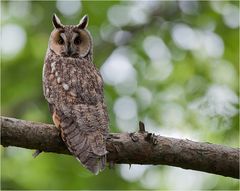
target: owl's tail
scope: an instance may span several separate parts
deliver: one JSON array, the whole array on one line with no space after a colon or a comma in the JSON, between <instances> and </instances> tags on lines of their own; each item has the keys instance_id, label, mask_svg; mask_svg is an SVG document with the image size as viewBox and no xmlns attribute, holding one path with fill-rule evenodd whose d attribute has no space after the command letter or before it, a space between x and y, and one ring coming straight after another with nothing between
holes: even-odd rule
<instances>
[{"instance_id":1,"label":"owl's tail","mask_svg":"<svg viewBox=\"0 0 240 191\"><path fill-rule=\"evenodd\" d=\"M104 140L104 136L98 131L93 131L89 132L83 131L84 127L78 127L78 125L75 121L68 118L66 118L60 123L61 135L63 140L67 146L69 150L81 163L84 166L93 173L97 175L97 174L105 168L107 151L106 150L106 141Z\"/></svg>"}]
</instances>

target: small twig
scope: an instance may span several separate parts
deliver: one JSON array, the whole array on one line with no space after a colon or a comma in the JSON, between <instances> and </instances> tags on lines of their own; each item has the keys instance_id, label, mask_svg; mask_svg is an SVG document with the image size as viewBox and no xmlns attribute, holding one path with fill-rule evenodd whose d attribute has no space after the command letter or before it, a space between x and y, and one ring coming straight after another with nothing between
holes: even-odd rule
<instances>
[{"instance_id":1,"label":"small twig","mask_svg":"<svg viewBox=\"0 0 240 191\"><path fill-rule=\"evenodd\" d=\"M39 150L37 150L31 155L35 158L41 153L43 152Z\"/></svg>"},{"instance_id":2,"label":"small twig","mask_svg":"<svg viewBox=\"0 0 240 191\"><path fill-rule=\"evenodd\" d=\"M146 131L145 130L145 126L143 122L139 121L139 133L145 133Z\"/></svg>"},{"instance_id":3,"label":"small twig","mask_svg":"<svg viewBox=\"0 0 240 191\"><path fill-rule=\"evenodd\" d=\"M131 138L133 142L136 142L140 139L134 134L136 133L130 133L129 135Z\"/></svg>"}]
</instances>

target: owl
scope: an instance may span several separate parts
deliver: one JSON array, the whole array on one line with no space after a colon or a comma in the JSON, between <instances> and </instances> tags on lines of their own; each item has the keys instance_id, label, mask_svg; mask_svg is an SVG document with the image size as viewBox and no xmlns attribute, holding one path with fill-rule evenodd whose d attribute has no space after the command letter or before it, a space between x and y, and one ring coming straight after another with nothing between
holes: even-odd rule
<instances>
[{"instance_id":1,"label":"owl","mask_svg":"<svg viewBox=\"0 0 240 191\"><path fill-rule=\"evenodd\" d=\"M58 17L54 13L52 20L54 28L50 36L43 69L43 89L44 95L48 103L54 124L60 129L61 136L69 151L80 161L82 165L95 174L97 174L105 168L107 151L106 148L106 139L108 135L108 115L106 106L104 102L103 87L103 80L99 72L93 63L93 42L90 32L86 29L88 24L88 16L86 15L81 19L78 25L63 25Z\"/></svg>"}]
</instances>

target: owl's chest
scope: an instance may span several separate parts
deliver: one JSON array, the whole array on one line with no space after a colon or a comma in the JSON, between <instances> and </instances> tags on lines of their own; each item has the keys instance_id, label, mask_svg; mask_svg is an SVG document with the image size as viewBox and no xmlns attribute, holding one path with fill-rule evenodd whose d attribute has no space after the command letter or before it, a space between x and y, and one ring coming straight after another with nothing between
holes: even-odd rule
<instances>
[{"instance_id":1,"label":"owl's chest","mask_svg":"<svg viewBox=\"0 0 240 191\"><path fill-rule=\"evenodd\" d=\"M95 103L98 97L99 93L101 94L102 90L101 89L101 78L95 69L90 66L84 65L84 63L77 63L72 60L68 60L63 62L63 60L59 60L55 61L50 61L45 63L44 75L45 97L48 97L50 101L54 102L81 103L87 102L91 103L93 102Z\"/></svg>"}]
</instances>

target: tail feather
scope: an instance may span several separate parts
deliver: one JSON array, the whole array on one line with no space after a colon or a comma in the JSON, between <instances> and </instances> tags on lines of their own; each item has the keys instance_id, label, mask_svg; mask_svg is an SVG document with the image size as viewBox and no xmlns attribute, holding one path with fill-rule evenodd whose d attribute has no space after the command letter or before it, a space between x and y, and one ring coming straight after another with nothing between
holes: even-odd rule
<instances>
[{"instance_id":1,"label":"tail feather","mask_svg":"<svg viewBox=\"0 0 240 191\"><path fill-rule=\"evenodd\" d=\"M88 169L92 172L97 175L100 171L104 170L106 161L106 156L102 156L97 158L92 158L90 157L86 162L84 165Z\"/></svg>"},{"instance_id":2,"label":"tail feather","mask_svg":"<svg viewBox=\"0 0 240 191\"><path fill-rule=\"evenodd\" d=\"M95 174L99 174L97 173L105 168L106 160L106 152L107 154L105 141L103 136L100 132L96 131L92 132L86 132L77 127L77 126L76 122L71 122L67 121L69 122L65 122L65 124L61 123L60 126L62 139L63 139L69 150L86 168Z\"/></svg>"}]
</instances>

